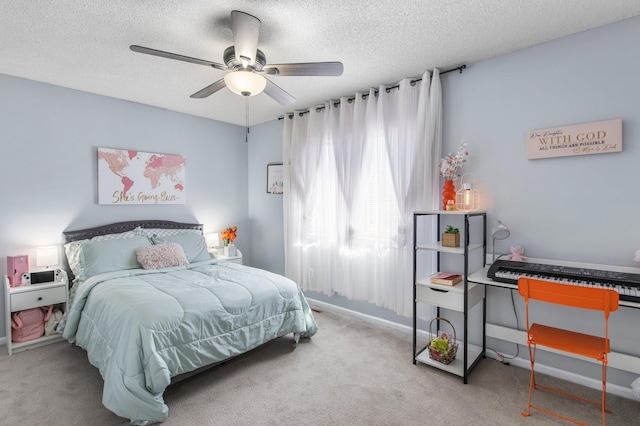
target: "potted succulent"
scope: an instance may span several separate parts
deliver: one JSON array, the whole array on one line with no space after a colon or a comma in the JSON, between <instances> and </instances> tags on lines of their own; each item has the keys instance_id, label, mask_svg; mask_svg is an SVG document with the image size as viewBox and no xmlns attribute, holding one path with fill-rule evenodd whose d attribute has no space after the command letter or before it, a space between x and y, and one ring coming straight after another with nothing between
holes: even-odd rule
<instances>
[{"instance_id":1,"label":"potted succulent","mask_svg":"<svg viewBox=\"0 0 640 426\"><path fill-rule=\"evenodd\" d=\"M448 224L442 236L442 245L446 247L460 247L460 236L459 229Z\"/></svg>"}]
</instances>

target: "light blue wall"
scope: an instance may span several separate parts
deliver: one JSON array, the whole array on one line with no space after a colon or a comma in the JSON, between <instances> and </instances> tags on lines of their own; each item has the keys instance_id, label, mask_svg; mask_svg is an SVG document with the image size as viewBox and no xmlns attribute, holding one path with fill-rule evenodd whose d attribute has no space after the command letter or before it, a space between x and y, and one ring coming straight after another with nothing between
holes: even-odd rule
<instances>
[{"instance_id":1,"label":"light blue wall","mask_svg":"<svg viewBox=\"0 0 640 426\"><path fill-rule=\"evenodd\" d=\"M509 245L522 244L527 256L629 266L639 266L632 260L640 244L640 227L635 224L640 205L640 198L635 196L640 154L640 122L638 70L640 66L640 50L636 45L640 37L640 18L635 18L473 64L461 75L443 80L444 106L444 151L455 151L463 138L469 143L470 161L462 170L475 173L491 223L498 218L510 227L511 237L500 248L508 251ZM525 136L531 130L610 119L621 118L623 122L623 152L618 153L531 160L526 159Z\"/></svg>"},{"instance_id":2,"label":"light blue wall","mask_svg":"<svg viewBox=\"0 0 640 426\"><path fill-rule=\"evenodd\" d=\"M249 154L248 158L249 180L249 220L251 224L250 239L252 266L269 270L284 275L284 245L283 222L283 196L279 194L267 194L266 189L266 179L267 163L282 163L282 138L283 124L282 120L275 120L251 128L249 139Z\"/></svg>"},{"instance_id":3,"label":"light blue wall","mask_svg":"<svg viewBox=\"0 0 640 426\"><path fill-rule=\"evenodd\" d=\"M147 106L67 89L8 76L0 74L0 139L2 146L2 166L0 170L0 260L0 271L6 272L5 256L27 254L35 265L35 247L62 243L62 230L80 229L112 222L140 219L161 219L204 223L206 231L216 231L235 224L241 230L248 229L247 160L245 128ZM97 147L123 148L147 152L178 154L186 158L186 205L107 206L97 204ZM238 247L247 253L246 263L250 263L249 236L241 232L237 240ZM0 331L4 335L4 303L0 303Z\"/></svg>"}]
</instances>

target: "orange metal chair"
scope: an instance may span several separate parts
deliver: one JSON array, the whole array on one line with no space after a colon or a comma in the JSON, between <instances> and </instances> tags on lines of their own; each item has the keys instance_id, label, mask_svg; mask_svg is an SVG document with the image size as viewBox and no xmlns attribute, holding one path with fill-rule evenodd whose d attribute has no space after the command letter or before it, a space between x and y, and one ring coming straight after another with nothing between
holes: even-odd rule
<instances>
[{"instance_id":1,"label":"orange metal chair","mask_svg":"<svg viewBox=\"0 0 640 426\"><path fill-rule=\"evenodd\" d=\"M522 277L518 281L518 290L520 295L524 297L526 312L527 341L529 349L531 368L530 385L527 411L521 414L528 417L533 409L570 421L577 424L582 424L576 420L536 406L531 403L534 389L544 389L550 391L601 407L602 415L602 425L605 425L605 413L611 413L606 407L606 381L607 355L611 350L608 335L608 321L610 312L617 310L619 305L619 296L616 291L607 289L584 287L562 284ZM548 387L536 383L534 368L536 348L538 345L594 359L602 363L602 398L600 403L586 399ZM589 335L530 322L529 317L529 299L571 307L603 311L605 324L605 337Z\"/></svg>"}]
</instances>

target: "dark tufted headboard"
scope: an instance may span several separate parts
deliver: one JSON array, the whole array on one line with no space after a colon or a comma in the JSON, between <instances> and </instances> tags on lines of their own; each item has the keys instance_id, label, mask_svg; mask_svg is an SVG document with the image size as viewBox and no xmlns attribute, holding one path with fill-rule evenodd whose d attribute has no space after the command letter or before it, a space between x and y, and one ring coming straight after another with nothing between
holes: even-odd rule
<instances>
[{"instance_id":1,"label":"dark tufted headboard","mask_svg":"<svg viewBox=\"0 0 640 426\"><path fill-rule=\"evenodd\" d=\"M138 227L145 228L180 229L188 229L203 230L203 224L185 223L161 220L140 220L138 221L131 221L114 223L92 228L70 231L64 231L65 242L69 242L78 240L87 239L102 235L125 232L132 230Z\"/></svg>"}]
</instances>

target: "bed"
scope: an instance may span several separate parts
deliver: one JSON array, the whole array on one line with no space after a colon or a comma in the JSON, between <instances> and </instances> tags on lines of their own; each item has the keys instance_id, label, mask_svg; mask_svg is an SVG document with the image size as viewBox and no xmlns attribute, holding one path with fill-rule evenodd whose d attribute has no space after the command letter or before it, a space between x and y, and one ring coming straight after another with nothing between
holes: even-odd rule
<instances>
[{"instance_id":1,"label":"bed","mask_svg":"<svg viewBox=\"0 0 640 426\"><path fill-rule=\"evenodd\" d=\"M301 337L310 337L318 331L315 321L302 292L294 282L278 274L234 263L212 259L208 252L202 231L202 225L164 221L137 221L118 223L84 230L64 232L66 242L65 247L71 283L70 300L61 325L63 337L86 350L91 364L98 368L104 380L103 403L109 410L138 424L167 420L169 411L162 394L173 378L231 358L251 350L269 341L292 333L295 343Z\"/></svg>"}]
</instances>

